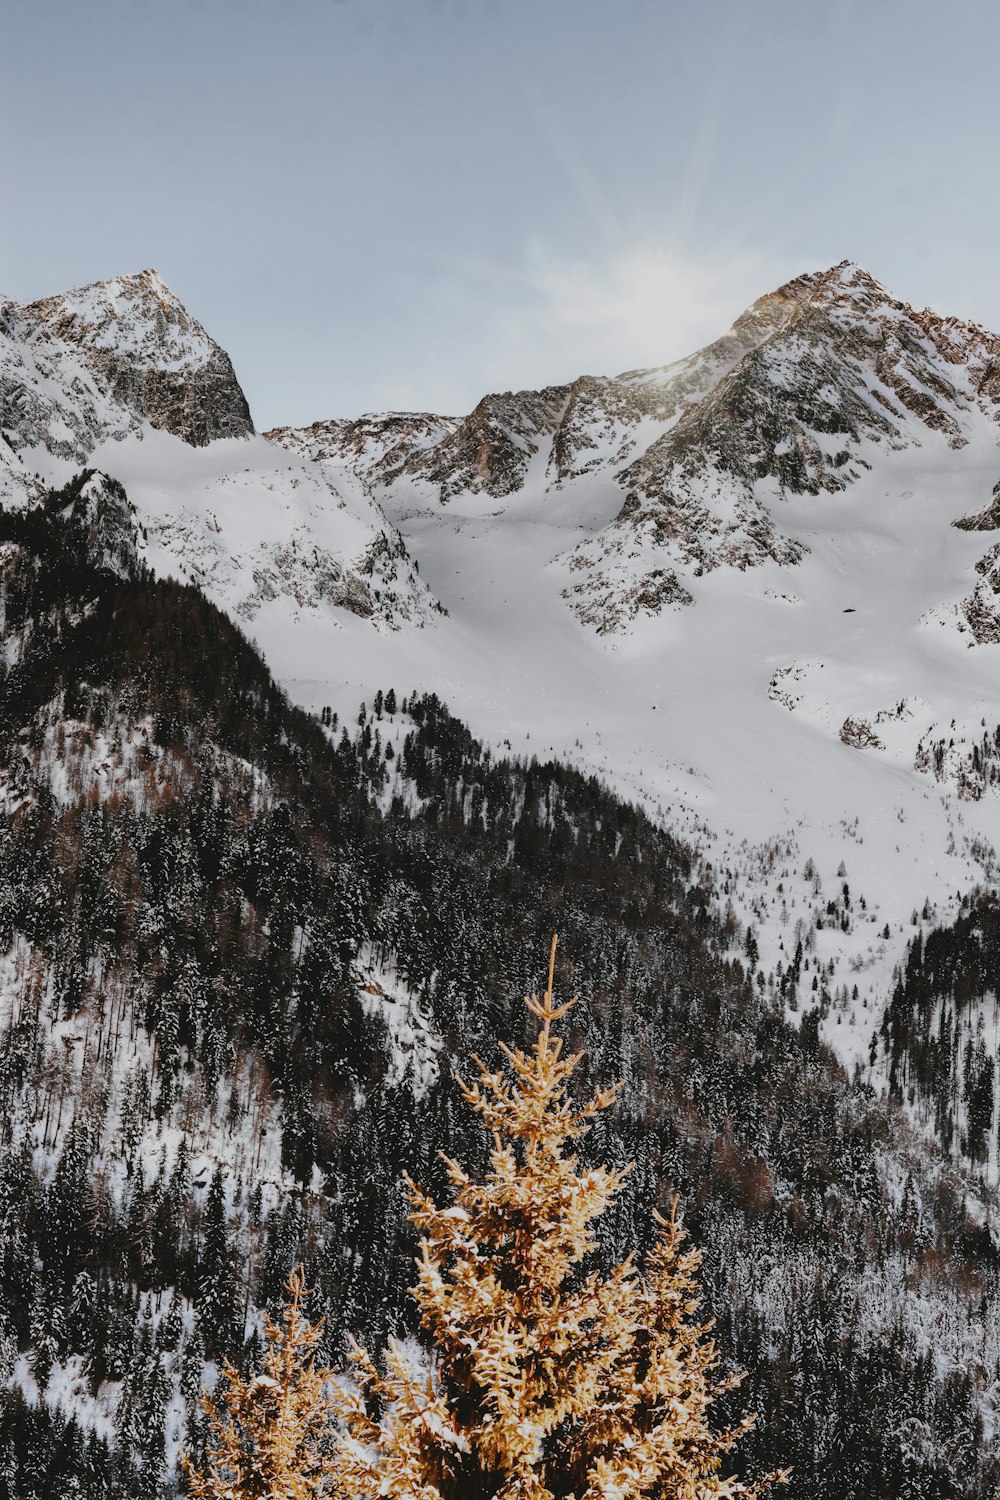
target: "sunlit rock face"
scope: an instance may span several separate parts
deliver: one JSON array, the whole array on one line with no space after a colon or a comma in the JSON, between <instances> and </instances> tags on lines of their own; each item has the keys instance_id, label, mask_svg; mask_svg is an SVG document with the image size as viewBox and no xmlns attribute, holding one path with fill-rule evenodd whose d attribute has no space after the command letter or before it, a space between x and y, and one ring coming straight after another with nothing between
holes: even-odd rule
<instances>
[{"instance_id":1,"label":"sunlit rock face","mask_svg":"<svg viewBox=\"0 0 1000 1500\"><path fill-rule=\"evenodd\" d=\"M304 428L278 427L265 434L269 439L315 462L340 462L371 484L391 484L418 453L444 442L460 425L459 420L427 413L390 412L366 414L357 418L320 420Z\"/></svg>"}]
</instances>

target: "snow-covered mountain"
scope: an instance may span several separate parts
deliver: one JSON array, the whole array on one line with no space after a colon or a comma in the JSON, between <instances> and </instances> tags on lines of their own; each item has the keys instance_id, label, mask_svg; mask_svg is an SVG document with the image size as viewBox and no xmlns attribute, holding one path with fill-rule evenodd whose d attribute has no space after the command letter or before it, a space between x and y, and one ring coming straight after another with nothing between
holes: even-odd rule
<instances>
[{"instance_id":1,"label":"snow-covered mountain","mask_svg":"<svg viewBox=\"0 0 1000 1500\"><path fill-rule=\"evenodd\" d=\"M627 494L621 512L594 542L578 549L570 563L580 577L571 590L578 609L601 629L615 629L642 610L655 611L657 589L665 578L679 591L680 580L724 564L744 569L771 560L788 566L803 557L803 539L782 534L782 501L791 496L835 494L856 483L864 472L879 472L883 455L924 447L935 433L954 451L994 428L1000 411L1000 340L976 326L906 307L860 269L849 264L793 282L779 294L784 316L697 402L686 408L672 427L615 478Z\"/></svg>"},{"instance_id":2,"label":"snow-covered mountain","mask_svg":"<svg viewBox=\"0 0 1000 1500\"><path fill-rule=\"evenodd\" d=\"M670 367L485 398L466 419L394 414L271 434L276 442L313 456L334 484L358 477L401 531L449 616L428 638L359 639L345 683L323 670L325 622L310 637L260 636L269 658L301 702L348 707L372 680L414 683L439 692L491 741L582 762L688 831L723 870L738 919L759 928L766 966L783 972L803 939L821 959L836 1001L822 1028L846 1060L883 1074L869 1047L916 912L944 921L964 892L996 883L1000 827L993 738L1000 721L995 645L1000 633L996 487L1000 468L1000 339L977 325L913 309L849 263L803 276L756 302L719 341ZM867 914L833 922L827 908L846 881Z\"/></svg>"},{"instance_id":3,"label":"snow-covered mountain","mask_svg":"<svg viewBox=\"0 0 1000 1500\"><path fill-rule=\"evenodd\" d=\"M549 495L592 475L624 491L620 511L570 555L567 597L582 619L603 633L621 629L638 616L693 599L686 582L722 564L744 569L769 560L792 566L804 555L804 542L781 532L781 502L790 496L838 493L877 465L877 456L921 446L935 432L955 451L994 426L1000 411L1000 339L980 327L906 306L857 266L846 262L826 272L807 274L757 301L722 339L675 365L608 378L584 376L568 385L488 396L464 420L400 413L271 432L271 438L320 460L345 464L381 488L411 481L446 503L465 494L501 499L536 490ZM965 616L977 638L997 633L980 600ZM987 530L994 512L985 510L978 526Z\"/></svg>"},{"instance_id":4,"label":"snow-covered mountain","mask_svg":"<svg viewBox=\"0 0 1000 1500\"><path fill-rule=\"evenodd\" d=\"M82 463L102 438L140 431L143 421L196 445L254 432L249 409L228 356L190 315L152 269L23 304L0 301L0 423L13 454L26 456L38 444L54 455Z\"/></svg>"}]
</instances>

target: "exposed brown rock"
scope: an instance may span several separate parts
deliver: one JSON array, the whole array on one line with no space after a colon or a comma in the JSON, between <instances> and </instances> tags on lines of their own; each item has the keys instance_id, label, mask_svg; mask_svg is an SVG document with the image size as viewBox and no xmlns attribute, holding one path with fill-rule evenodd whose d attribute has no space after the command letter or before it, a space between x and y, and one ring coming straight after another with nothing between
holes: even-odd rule
<instances>
[{"instance_id":1,"label":"exposed brown rock","mask_svg":"<svg viewBox=\"0 0 1000 1500\"><path fill-rule=\"evenodd\" d=\"M0 423L17 445L42 442L56 455L83 461L102 439L123 435L142 418L198 447L219 438L249 435L254 431L248 405L227 354L213 341L152 269L22 305L6 304L3 327L22 347L8 351L0 375ZM67 393L68 400L60 401L34 387L29 357Z\"/></svg>"},{"instance_id":2,"label":"exposed brown rock","mask_svg":"<svg viewBox=\"0 0 1000 1500\"><path fill-rule=\"evenodd\" d=\"M993 489L993 498L991 504L981 511L971 516L958 519L952 523L956 528L968 531L983 531L1000 529L1000 481Z\"/></svg>"},{"instance_id":3,"label":"exposed brown rock","mask_svg":"<svg viewBox=\"0 0 1000 1500\"><path fill-rule=\"evenodd\" d=\"M839 737L844 744L856 748L884 749L884 743L867 721L861 718L848 717L840 728Z\"/></svg>"}]
</instances>

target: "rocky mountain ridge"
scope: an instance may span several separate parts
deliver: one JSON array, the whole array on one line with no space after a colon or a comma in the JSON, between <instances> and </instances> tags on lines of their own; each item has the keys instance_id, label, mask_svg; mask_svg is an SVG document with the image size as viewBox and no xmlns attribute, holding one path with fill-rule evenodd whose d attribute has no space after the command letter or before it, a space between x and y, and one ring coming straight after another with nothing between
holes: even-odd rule
<instances>
[{"instance_id":1,"label":"rocky mountain ridge","mask_svg":"<svg viewBox=\"0 0 1000 1500\"><path fill-rule=\"evenodd\" d=\"M873 455L902 451L939 437L953 452L965 446L978 421L994 425L1000 410L1000 338L976 324L913 309L849 261L822 272L805 274L755 302L724 337L688 358L655 370L631 371L613 378L583 376L569 385L486 396L465 419L403 413L271 432L274 440L327 462L352 466L376 492L435 496L442 505L474 494L507 502L530 488L549 496L582 481L625 492L615 516L568 554L565 598L583 622L603 633L619 632L637 618L693 601L689 580L722 565L744 570L767 561L793 567L804 555L804 544L781 530L781 503L786 497L840 492L878 461ZM975 640L993 639L993 614L979 597L969 600L965 620ZM975 525L989 530L996 510L985 510Z\"/></svg>"},{"instance_id":2,"label":"rocky mountain ridge","mask_svg":"<svg viewBox=\"0 0 1000 1500\"><path fill-rule=\"evenodd\" d=\"M710 389L716 380L780 323L796 300L794 292L784 288L755 303L725 336L691 356L660 368L628 371L614 378L583 375L567 385L485 395L468 416L459 418L417 413L368 414L353 421L325 421L304 429L276 428L266 436L319 460L349 463L374 483L390 485L402 478L426 481L443 503L461 493L483 493L498 499L513 494L523 486L532 461L543 455L546 484L558 486L597 469L613 469L634 451L639 440L636 430L645 418L665 426Z\"/></svg>"}]
</instances>

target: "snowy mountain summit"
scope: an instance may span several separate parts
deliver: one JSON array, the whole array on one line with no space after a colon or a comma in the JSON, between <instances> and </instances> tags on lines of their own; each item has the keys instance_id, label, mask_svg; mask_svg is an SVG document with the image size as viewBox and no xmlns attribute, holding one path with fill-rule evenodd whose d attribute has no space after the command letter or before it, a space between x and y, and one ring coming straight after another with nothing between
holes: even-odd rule
<instances>
[{"instance_id":1,"label":"snowy mountain summit","mask_svg":"<svg viewBox=\"0 0 1000 1500\"><path fill-rule=\"evenodd\" d=\"M826 272L802 276L754 305L733 330L750 344L728 370L720 361L718 380L697 400L679 408L677 420L635 461L615 475L627 495L620 514L593 545L580 548L571 565L582 575L571 590L581 616L608 630L657 605L657 584L672 603L683 588L672 568L697 576L721 565L749 568L769 559L787 566L803 557L803 541L782 533L780 502L790 496L834 494L852 485L885 454L926 446L933 433L955 451L1000 417L1000 339L976 325L917 311L897 300L863 270L846 262ZM685 376L666 371L663 380L668 389Z\"/></svg>"},{"instance_id":2,"label":"snowy mountain summit","mask_svg":"<svg viewBox=\"0 0 1000 1500\"><path fill-rule=\"evenodd\" d=\"M254 431L249 408L228 356L190 315L153 269L23 304L0 302L0 424L15 454L39 443L54 456L83 461L100 440L138 430L141 420L197 446L219 438L246 436Z\"/></svg>"}]
</instances>

